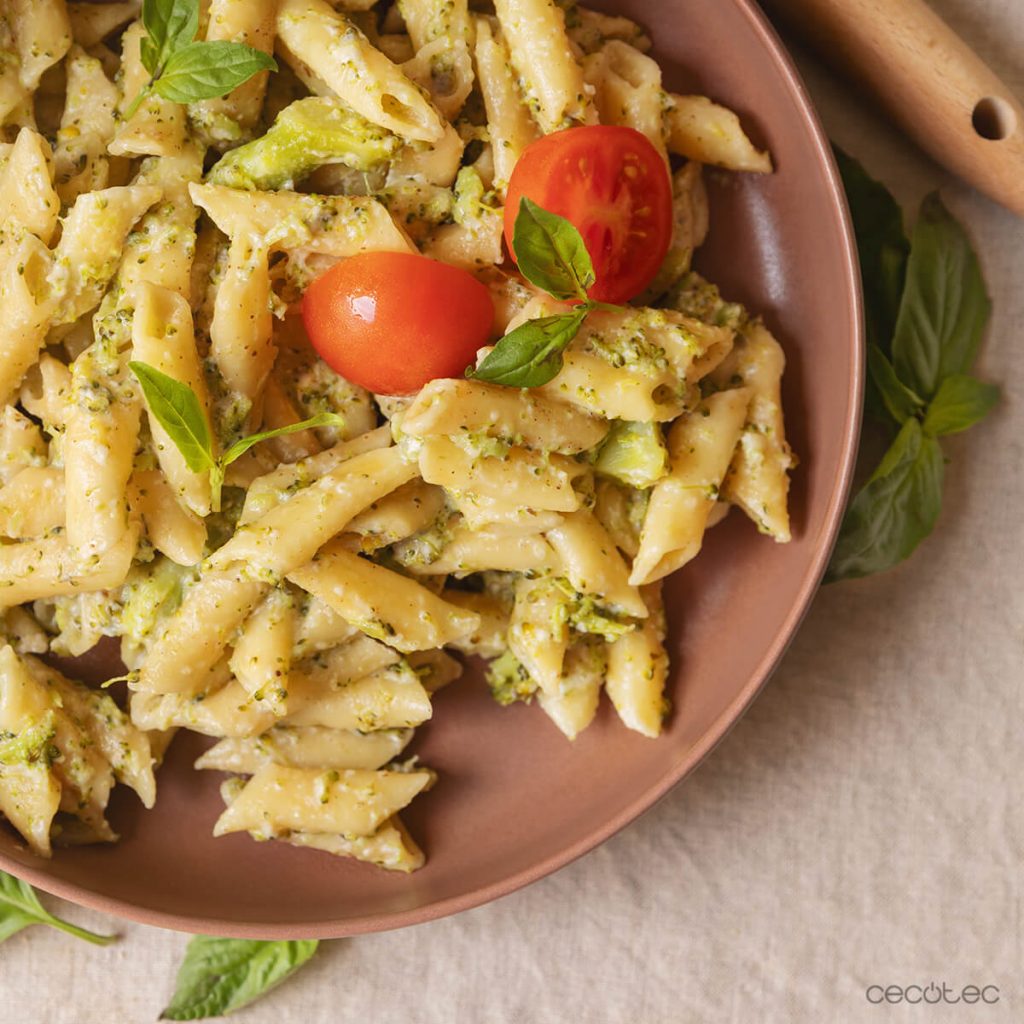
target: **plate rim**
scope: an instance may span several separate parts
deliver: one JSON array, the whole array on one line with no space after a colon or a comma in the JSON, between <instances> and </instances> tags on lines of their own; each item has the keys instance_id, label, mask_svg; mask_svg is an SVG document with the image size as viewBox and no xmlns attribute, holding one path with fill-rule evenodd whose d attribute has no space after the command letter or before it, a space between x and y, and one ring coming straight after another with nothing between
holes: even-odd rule
<instances>
[{"instance_id":1,"label":"plate rim","mask_svg":"<svg viewBox=\"0 0 1024 1024\"><path fill-rule=\"evenodd\" d=\"M853 338L849 369L849 409L845 421L842 448L826 512L827 527L818 550L803 575L796 599L771 645L765 651L750 679L706 733L654 784L637 795L626 807L560 851L496 882L416 908L313 924L241 922L216 918L203 918L145 907L114 897L100 894L16 860L0 850L0 869L47 893L86 908L129 921L180 932L230 938L274 940L335 939L414 926L457 914L508 896L557 871L595 849L652 808L704 761L743 716L770 678L796 634L819 587L836 541L853 481L862 419L866 344L861 279L851 215L829 140L808 90L786 46L755 0L735 0L737 7L776 64L817 149L838 217L846 282L853 300L849 325Z\"/></svg>"}]
</instances>

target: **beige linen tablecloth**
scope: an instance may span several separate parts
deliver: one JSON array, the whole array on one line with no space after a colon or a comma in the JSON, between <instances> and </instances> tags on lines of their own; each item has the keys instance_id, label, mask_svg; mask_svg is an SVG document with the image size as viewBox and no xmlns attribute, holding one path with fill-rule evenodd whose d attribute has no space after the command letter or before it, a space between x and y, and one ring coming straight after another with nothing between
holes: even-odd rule
<instances>
[{"instance_id":1,"label":"beige linen tablecloth","mask_svg":"<svg viewBox=\"0 0 1024 1024\"><path fill-rule=\"evenodd\" d=\"M946 177L859 103L850 90L796 51L830 133L912 205L935 186L974 233L996 308L979 373L1005 386L1005 403L983 428L951 440L944 511L937 533L910 563L885 576L823 590L781 668L746 717L696 773L638 822L594 853L527 890L462 916L404 931L327 944L304 973L237 1018L241 1024L690 1024L852 1024L875 1021L1024 1022L1021 874L1022 683L1024 676L1024 412L1020 400L1024 363L1024 224ZM56 909L93 928L118 928L123 941L103 950L34 927L0 947L1 1024L143 1024L154 1020L167 1001L186 936L118 922L63 904ZM1024 4L1019 0L937 0L936 5L1024 96ZM871 1006L866 987L932 983L952 993L969 984L999 986L996 1005Z\"/></svg>"}]
</instances>

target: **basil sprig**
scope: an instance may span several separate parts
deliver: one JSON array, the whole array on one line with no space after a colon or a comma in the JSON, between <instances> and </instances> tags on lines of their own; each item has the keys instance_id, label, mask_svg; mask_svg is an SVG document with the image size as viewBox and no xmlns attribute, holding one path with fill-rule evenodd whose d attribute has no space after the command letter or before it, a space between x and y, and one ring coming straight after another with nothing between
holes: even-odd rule
<instances>
[{"instance_id":1,"label":"basil sprig","mask_svg":"<svg viewBox=\"0 0 1024 1024\"><path fill-rule=\"evenodd\" d=\"M542 208L528 198L522 197L513 232L513 249L519 269L525 278L558 300L579 302L570 312L527 321L503 337L478 366L467 370L467 377L511 387L528 388L541 386L556 377L563 365L562 354L578 332L589 312L596 308L613 309L619 308L590 300L587 294L595 281L593 265L580 232L571 222Z\"/></svg>"},{"instance_id":2,"label":"basil sprig","mask_svg":"<svg viewBox=\"0 0 1024 1024\"><path fill-rule=\"evenodd\" d=\"M26 883L4 872L0 872L0 943L26 927L37 924L49 926L96 945L106 945L116 940L116 936L99 935L64 921L45 910L32 887Z\"/></svg>"},{"instance_id":3,"label":"basil sprig","mask_svg":"<svg viewBox=\"0 0 1024 1024\"><path fill-rule=\"evenodd\" d=\"M904 234L900 209L887 189L869 177L857 162L837 150L837 157L851 208L860 258L868 327L868 411L888 429L897 431L887 452L847 510L826 579L833 580L859 577L886 570L909 556L933 529L940 513L945 461L938 438L967 429L982 420L998 401L999 389L969 375L991 308L978 260L966 234L935 194L925 199L910 240Z\"/></svg>"},{"instance_id":4,"label":"basil sprig","mask_svg":"<svg viewBox=\"0 0 1024 1024\"><path fill-rule=\"evenodd\" d=\"M177 977L176 988L170 1003L160 1016L160 1020L189 1021L222 1016L248 1005L280 984L307 962L318 949L318 940L294 941L272 941L225 939L197 936L190 941Z\"/></svg>"},{"instance_id":5,"label":"basil sprig","mask_svg":"<svg viewBox=\"0 0 1024 1024\"><path fill-rule=\"evenodd\" d=\"M140 58L151 77L125 110L124 119L130 118L146 98L154 93L172 102L187 103L223 96L263 70L277 70L277 65L272 56L245 44L227 41L195 41L199 20L199 0L143 0L142 19L146 34L140 42Z\"/></svg>"},{"instance_id":6,"label":"basil sprig","mask_svg":"<svg viewBox=\"0 0 1024 1024\"><path fill-rule=\"evenodd\" d=\"M321 427L344 425L344 417L334 413L322 413L301 422L247 436L237 441L219 456L215 456L207 416L198 397L190 387L143 362L134 361L128 364L139 382L149 409L181 454L190 470L197 473L210 471L213 510L218 511L226 468L256 444L269 439Z\"/></svg>"}]
</instances>

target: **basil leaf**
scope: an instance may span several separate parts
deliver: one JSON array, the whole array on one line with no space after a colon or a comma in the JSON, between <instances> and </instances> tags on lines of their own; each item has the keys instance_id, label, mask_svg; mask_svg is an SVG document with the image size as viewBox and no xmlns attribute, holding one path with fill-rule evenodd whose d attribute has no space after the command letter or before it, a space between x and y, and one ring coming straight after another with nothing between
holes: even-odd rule
<instances>
[{"instance_id":1,"label":"basil leaf","mask_svg":"<svg viewBox=\"0 0 1024 1024\"><path fill-rule=\"evenodd\" d=\"M524 196L521 201L514 228L513 249L520 272L532 283L560 300L578 299L586 300L588 289L594 284L595 276L590 256L579 232L571 222L542 208Z\"/></svg>"},{"instance_id":2,"label":"basil leaf","mask_svg":"<svg viewBox=\"0 0 1024 1024\"><path fill-rule=\"evenodd\" d=\"M162 75L153 84L154 91L163 98L178 103L187 103L224 96L262 70L277 70L277 64L270 55L241 43L226 41L193 42L173 53L167 61Z\"/></svg>"},{"instance_id":3,"label":"basil leaf","mask_svg":"<svg viewBox=\"0 0 1024 1024\"><path fill-rule=\"evenodd\" d=\"M106 945L116 940L117 936L100 935L71 924L56 917L43 908L34 889L26 883L4 872L0 872L0 943L24 928L36 924L44 924L97 945Z\"/></svg>"},{"instance_id":4,"label":"basil leaf","mask_svg":"<svg viewBox=\"0 0 1024 1024\"><path fill-rule=\"evenodd\" d=\"M848 200L857 243L865 303L866 326L869 341L879 346L885 354L889 354L903 289L910 246L904 231L902 212L895 199L885 186L869 176L861 164L837 147L833 148Z\"/></svg>"},{"instance_id":5,"label":"basil leaf","mask_svg":"<svg viewBox=\"0 0 1024 1024\"><path fill-rule=\"evenodd\" d=\"M244 437L231 446L220 459L221 467L225 467L233 462L252 447L260 442L277 437L320 427L331 426L343 427L345 423L344 417L334 413L321 413L309 419L297 423Z\"/></svg>"},{"instance_id":6,"label":"basil leaf","mask_svg":"<svg viewBox=\"0 0 1024 1024\"><path fill-rule=\"evenodd\" d=\"M892 365L880 347L874 344L869 344L867 352L869 373L879 396L890 414L897 424L902 424L909 418L916 415L924 406L923 400L899 380Z\"/></svg>"},{"instance_id":7,"label":"basil leaf","mask_svg":"<svg viewBox=\"0 0 1024 1024\"><path fill-rule=\"evenodd\" d=\"M198 398L191 388L145 363L134 361L128 364L139 381L148 407L182 455L189 469L197 473L212 468L215 463L207 418Z\"/></svg>"},{"instance_id":8,"label":"basil leaf","mask_svg":"<svg viewBox=\"0 0 1024 1024\"><path fill-rule=\"evenodd\" d=\"M976 255L963 228L948 212L936 194L925 199L914 231L905 287L896 325L892 351L894 368L900 379L925 399L932 399L945 377L968 371L975 357L982 332L988 320L991 306Z\"/></svg>"},{"instance_id":9,"label":"basil leaf","mask_svg":"<svg viewBox=\"0 0 1024 1024\"><path fill-rule=\"evenodd\" d=\"M270 941L223 939L196 935L190 942L178 973L175 992L168 1007L161 1014L161 1020L188 1021L220 1016L244 1007L276 987L310 959L318 948L318 941Z\"/></svg>"},{"instance_id":10,"label":"basil leaf","mask_svg":"<svg viewBox=\"0 0 1024 1024\"><path fill-rule=\"evenodd\" d=\"M467 371L468 377L505 386L524 388L541 386L555 377L563 366L562 353L578 332L589 310L585 306L570 313L527 321L503 337L475 370Z\"/></svg>"},{"instance_id":11,"label":"basil leaf","mask_svg":"<svg viewBox=\"0 0 1024 1024\"><path fill-rule=\"evenodd\" d=\"M875 472L849 506L826 576L827 582L861 577L888 569L911 555L921 541L932 531L941 509L944 462L940 446L935 439L924 434L917 418L910 418L905 423Z\"/></svg>"},{"instance_id":12,"label":"basil leaf","mask_svg":"<svg viewBox=\"0 0 1024 1024\"><path fill-rule=\"evenodd\" d=\"M144 0L142 8L142 21L147 34L143 39L140 53L143 64L152 77L157 75L161 67L166 64L172 53L193 41L198 30L199 18L199 0Z\"/></svg>"},{"instance_id":13,"label":"basil leaf","mask_svg":"<svg viewBox=\"0 0 1024 1024\"><path fill-rule=\"evenodd\" d=\"M968 429L983 419L999 401L999 388L967 375L956 374L944 379L935 397L929 405L924 419L923 430L931 436L949 435Z\"/></svg>"}]
</instances>

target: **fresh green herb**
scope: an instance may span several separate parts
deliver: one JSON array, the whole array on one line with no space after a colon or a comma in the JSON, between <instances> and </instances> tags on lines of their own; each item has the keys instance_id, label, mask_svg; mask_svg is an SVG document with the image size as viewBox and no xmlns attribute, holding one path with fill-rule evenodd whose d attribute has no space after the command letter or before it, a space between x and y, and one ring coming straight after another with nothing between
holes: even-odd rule
<instances>
[{"instance_id":1,"label":"fresh green herb","mask_svg":"<svg viewBox=\"0 0 1024 1024\"><path fill-rule=\"evenodd\" d=\"M197 473L209 470L214 511L220 511L220 499L226 468L256 444L269 439L319 427L344 425L344 417L334 413L322 413L301 422L247 436L236 442L220 457L215 456L206 414L198 397L191 388L145 363L134 361L128 364L139 381L149 409L181 454L190 470Z\"/></svg>"},{"instance_id":2,"label":"fresh green herb","mask_svg":"<svg viewBox=\"0 0 1024 1024\"><path fill-rule=\"evenodd\" d=\"M920 543L933 529L941 508L944 465L941 449L937 440L924 434L919 419L909 418L905 423L876 470L848 508L829 569L830 579L857 578L886 569L909 557Z\"/></svg>"},{"instance_id":3,"label":"fresh green herb","mask_svg":"<svg viewBox=\"0 0 1024 1024\"><path fill-rule=\"evenodd\" d=\"M513 247L519 269L526 279L559 300L579 302L570 312L525 322L502 338L477 368L467 369L467 377L511 387L528 388L541 386L556 377L563 364L562 354L578 332L589 312L597 308L618 309L589 299L586 294L595 281L592 262L581 235L571 221L545 210L524 196L521 201L513 232Z\"/></svg>"},{"instance_id":4,"label":"fresh green herb","mask_svg":"<svg viewBox=\"0 0 1024 1024\"><path fill-rule=\"evenodd\" d=\"M308 961L317 950L318 941L271 941L224 939L196 935L190 942L178 974L175 991L170 1003L161 1015L160 1020L189 1021L224 1015L248 1005L280 984Z\"/></svg>"},{"instance_id":5,"label":"fresh green herb","mask_svg":"<svg viewBox=\"0 0 1024 1024\"><path fill-rule=\"evenodd\" d=\"M0 872L0 943L24 928L36 924L43 924L97 945L106 945L116 940L116 936L100 935L86 930L55 917L43 908L33 888L26 883L4 872Z\"/></svg>"},{"instance_id":6,"label":"fresh green herb","mask_svg":"<svg viewBox=\"0 0 1024 1024\"><path fill-rule=\"evenodd\" d=\"M241 43L225 41L195 41L199 20L199 0L143 0L142 19L146 34L140 42L140 59L151 77L125 110L125 119L130 118L146 98L154 93L175 103L188 103L225 95L261 71L278 69L276 63L270 55Z\"/></svg>"},{"instance_id":7,"label":"fresh green herb","mask_svg":"<svg viewBox=\"0 0 1024 1024\"><path fill-rule=\"evenodd\" d=\"M590 256L580 233L574 225L566 219L545 210L528 198L523 197L514 227L513 246L518 266L524 277L557 299L565 301L576 299L586 303L588 289L594 284L595 276Z\"/></svg>"},{"instance_id":8,"label":"fresh green herb","mask_svg":"<svg viewBox=\"0 0 1024 1024\"><path fill-rule=\"evenodd\" d=\"M968 375L991 310L978 260L963 229L934 194L926 198L910 241L904 237L898 204L883 186L869 177L854 159L837 152L857 235L868 323L869 408L898 431L883 459L848 508L826 578L832 580L859 577L886 570L908 557L933 529L941 509L944 460L938 437L967 429L985 417L998 401L999 390Z\"/></svg>"}]
</instances>

